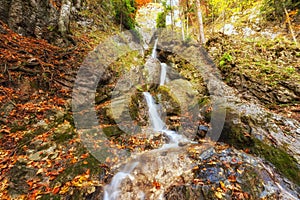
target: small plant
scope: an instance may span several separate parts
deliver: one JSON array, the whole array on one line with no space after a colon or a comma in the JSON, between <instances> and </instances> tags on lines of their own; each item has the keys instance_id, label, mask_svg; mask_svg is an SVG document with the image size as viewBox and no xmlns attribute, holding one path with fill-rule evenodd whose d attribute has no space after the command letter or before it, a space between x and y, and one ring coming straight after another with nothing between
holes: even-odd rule
<instances>
[{"instance_id":1,"label":"small plant","mask_svg":"<svg viewBox=\"0 0 300 200\"><path fill-rule=\"evenodd\" d=\"M51 32L54 31L56 27L52 25L50 25L46 28Z\"/></svg>"},{"instance_id":2,"label":"small plant","mask_svg":"<svg viewBox=\"0 0 300 200\"><path fill-rule=\"evenodd\" d=\"M293 66L290 66L286 68L286 72L289 74L291 74L295 73L296 70L295 69Z\"/></svg>"},{"instance_id":3,"label":"small plant","mask_svg":"<svg viewBox=\"0 0 300 200\"><path fill-rule=\"evenodd\" d=\"M157 28L165 28L166 26L166 17L167 13L165 11L163 12L158 14L156 21L156 24Z\"/></svg>"},{"instance_id":4,"label":"small plant","mask_svg":"<svg viewBox=\"0 0 300 200\"><path fill-rule=\"evenodd\" d=\"M232 62L233 58L230 54L230 53L225 52L221 58L221 59L219 63L220 67L221 67L231 62Z\"/></svg>"}]
</instances>

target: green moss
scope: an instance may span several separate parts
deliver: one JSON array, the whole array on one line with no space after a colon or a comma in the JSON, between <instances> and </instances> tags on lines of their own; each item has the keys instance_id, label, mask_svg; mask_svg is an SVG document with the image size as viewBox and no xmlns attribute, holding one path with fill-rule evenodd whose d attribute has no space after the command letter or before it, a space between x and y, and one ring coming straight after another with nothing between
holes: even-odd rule
<instances>
[{"instance_id":1,"label":"green moss","mask_svg":"<svg viewBox=\"0 0 300 200\"><path fill-rule=\"evenodd\" d=\"M210 98L207 96L203 96L205 97L200 98L198 102L198 104L200 108L210 103Z\"/></svg>"},{"instance_id":2,"label":"green moss","mask_svg":"<svg viewBox=\"0 0 300 200\"><path fill-rule=\"evenodd\" d=\"M117 125L113 125L106 127L102 128L102 129L104 133L107 137L114 137L119 136L125 133L120 129L119 128Z\"/></svg>"},{"instance_id":3,"label":"green moss","mask_svg":"<svg viewBox=\"0 0 300 200\"><path fill-rule=\"evenodd\" d=\"M143 97L142 98L142 93L140 92L138 93L137 93L131 96L131 99L129 107L129 111L131 118L131 119L136 120L139 124L138 116L139 118L139 112L140 108L139 107L140 101ZM142 91L142 87L143 86L139 87L139 90Z\"/></svg>"},{"instance_id":4,"label":"green moss","mask_svg":"<svg viewBox=\"0 0 300 200\"><path fill-rule=\"evenodd\" d=\"M169 90L171 89L166 86L162 85L163 86L159 86L158 91L159 94L161 94L161 98L160 99L163 105L165 101L166 102L167 102L171 105L172 105L170 110L167 110L168 115L169 114L176 115L180 115L181 109L180 103L176 97L172 96L172 92Z\"/></svg>"},{"instance_id":5,"label":"green moss","mask_svg":"<svg viewBox=\"0 0 300 200\"><path fill-rule=\"evenodd\" d=\"M226 121L219 141L221 141L231 145L238 149L250 149L250 152L259 156L263 158L273 164L279 172L280 172L286 177L296 184L300 186L300 170L298 166L297 161L283 149L278 147L274 147L273 145L267 144L260 140L248 134L243 133L249 133L248 129L242 125L237 125L232 123L232 119L239 117L238 114L230 113L230 117L228 114L226 117ZM245 118L244 117L243 121L248 120L247 124L251 124L250 120ZM227 113L231 112L228 109Z\"/></svg>"},{"instance_id":6,"label":"green moss","mask_svg":"<svg viewBox=\"0 0 300 200\"><path fill-rule=\"evenodd\" d=\"M140 51L130 51L130 52L123 56L119 57L117 61L113 62L111 65L112 71L113 69L116 73L117 71L117 75L124 75L124 72L128 72L134 66L140 66L144 64L144 59L140 53L138 52Z\"/></svg>"},{"instance_id":7,"label":"green moss","mask_svg":"<svg viewBox=\"0 0 300 200\"><path fill-rule=\"evenodd\" d=\"M224 66L224 65L232 62L233 58L230 53L226 52L222 55L220 62L219 63L220 68L221 67Z\"/></svg>"},{"instance_id":8,"label":"green moss","mask_svg":"<svg viewBox=\"0 0 300 200\"><path fill-rule=\"evenodd\" d=\"M253 138L254 144L251 148L251 151L256 154L263 157L268 161L274 165L277 169L289 179L298 185L300 185L300 170L298 166L297 168L297 161L293 157L286 153L286 151L280 148L269 145L266 144L259 140L255 138Z\"/></svg>"},{"instance_id":9,"label":"green moss","mask_svg":"<svg viewBox=\"0 0 300 200\"><path fill-rule=\"evenodd\" d=\"M14 122L10 125L8 126L11 128L10 132L13 133L17 132L18 131L22 131L26 130L26 125L22 124L21 125L17 122Z\"/></svg>"},{"instance_id":10,"label":"green moss","mask_svg":"<svg viewBox=\"0 0 300 200\"><path fill-rule=\"evenodd\" d=\"M73 129L71 130L70 128L70 131L59 134L55 134L54 133L53 138L56 142L61 143L73 138L75 134L74 130Z\"/></svg>"}]
</instances>

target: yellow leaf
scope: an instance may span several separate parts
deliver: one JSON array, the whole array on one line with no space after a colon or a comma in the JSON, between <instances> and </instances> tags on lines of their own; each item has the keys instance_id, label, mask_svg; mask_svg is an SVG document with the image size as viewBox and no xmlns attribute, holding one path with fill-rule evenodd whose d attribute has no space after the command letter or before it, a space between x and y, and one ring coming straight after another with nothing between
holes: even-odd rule
<instances>
[{"instance_id":1,"label":"yellow leaf","mask_svg":"<svg viewBox=\"0 0 300 200\"><path fill-rule=\"evenodd\" d=\"M215 196L219 199L221 199L223 195L222 194L222 193L217 191L216 193L215 191Z\"/></svg>"},{"instance_id":2,"label":"yellow leaf","mask_svg":"<svg viewBox=\"0 0 300 200\"><path fill-rule=\"evenodd\" d=\"M68 192L69 190L69 186L65 185L61 188L61 189L59 193L60 194L64 194Z\"/></svg>"},{"instance_id":3,"label":"yellow leaf","mask_svg":"<svg viewBox=\"0 0 300 200\"><path fill-rule=\"evenodd\" d=\"M225 189L226 188L225 184L221 181L220 180L220 185L222 189Z\"/></svg>"},{"instance_id":4,"label":"yellow leaf","mask_svg":"<svg viewBox=\"0 0 300 200\"><path fill-rule=\"evenodd\" d=\"M41 168L37 171L36 175L43 173L44 169L42 168Z\"/></svg>"}]
</instances>

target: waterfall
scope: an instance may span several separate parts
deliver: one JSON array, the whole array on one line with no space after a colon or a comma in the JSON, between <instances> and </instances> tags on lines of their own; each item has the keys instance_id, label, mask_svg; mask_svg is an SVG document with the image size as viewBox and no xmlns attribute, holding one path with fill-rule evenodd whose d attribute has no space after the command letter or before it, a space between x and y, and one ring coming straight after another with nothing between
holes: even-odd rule
<instances>
[{"instance_id":1,"label":"waterfall","mask_svg":"<svg viewBox=\"0 0 300 200\"><path fill-rule=\"evenodd\" d=\"M165 124L162 120L159 115L156 107L157 107L155 103L153 98L149 92L143 92L145 98L149 109L149 115L152 126L155 131L162 131L164 129L165 125Z\"/></svg>"},{"instance_id":2,"label":"waterfall","mask_svg":"<svg viewBox=\"0 0 300 200\"><path fill-rule=\"evenodd\" d=\"M147 103L150 121L152 127L154 131L164 133L169 139L169 143L164 145L160 148L152 151L151 153L172 148L178 148L180 142L186 142L184 143L191 142L184 136L179 134L172 130L168 130L164 121L162 120L158 110L158 106L152 96L149 92L143 92L144 97ZM110 184L104 187L104 200L115 200L119 199L120 194L122 191L120 188L123 181L128 177L132 182L135 178L131 174L134 169L141 163L137 162L130 162L125 165L124 169L115 174ZM167 65L166 63L161 63L160 85L164 85L165 81L166 81ZM156 51L158 40L156 38L153 49L151 57L156 59ZM145 195L141 190L139 194L139 199L145 199ZM141 158L141 154L136 160ZM163 199L163 196L160 197ZM152 163L147 163L150 164Z\"/></svg>"},{"instance_id":3,"label":"waterfall","mask_svg":"<svg viewBox=\"0 0 300 200\"><path fill-rule=\"evenodd\" d=\"M152 58L156 58L157 57L156 48L157 50L158 37L155 41L154 45L151 56Z\"/></svg>"},{"instance_id":4,"label":"waterfall","mask_svg":"<svg viewBox=\"0 0 300 200\"><path fill-rule=\"evenodd\" d=\"M170 142L170 143L163 146L164 149L171 147L176 147L181 142L188 142L188 141L184 136L177 133L175 131L169 130L166 127L166 125L160 117L158 113L157 107L152 96L149 92L143 92L144 95L148 106L149 115L152 126L155 131L159 131L165 133L168 138L169 138Z\"/></svg>"},{"instance_id":5,"label":"waterfall","mask_svg":"<svg viewBox=\"0 0 300 200\"><path fill-rule=\"evenodd\" d=\"M164 84L166 80L167 65L166 63L161 63L161 68L160 81L160 85L164 85Z\"/></svg>"}]
</instances>

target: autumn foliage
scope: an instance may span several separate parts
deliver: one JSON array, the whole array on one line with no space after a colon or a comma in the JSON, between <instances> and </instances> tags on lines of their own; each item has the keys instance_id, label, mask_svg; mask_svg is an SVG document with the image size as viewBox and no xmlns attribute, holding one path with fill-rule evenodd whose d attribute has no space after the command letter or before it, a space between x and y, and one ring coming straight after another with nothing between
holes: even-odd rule
<instances>
[{"instance_id":1,"label":"autumn foliage","mask_svg":"<svg viewBox=\"0 0 300 200\"><path fill-rule=\"evenodd\" d=\"M57 112L66 109L67 101L71 94L71 86L77 70L87 50L77 45L77 47L62 48L50 44L45 40L22 36L14 32L4 23L0 20L0 112L0 199L10 199L8 192L9 187L18 189L22 183L26 190L26 194L22 194L18 199L35 199L40 195L61 193L71 187L77 187L75 183L80 175L75 179L70 181L70 185L53 186L48 182L53 180L60 174L64 172L68 163L76 163L82 160L86 159L87 155L76 156L69 150L64 151L58 150L51 155L47 155L44 160L37 160L30 158L27 152L31 150L33 141L41 141L41 146L44 144L50 144L55 134L56 127L50 127L44 130L31 124L42 122L47 125L54 120L48 117L50 113ZM14 186L10 180L15 178L12 174L18 172L16 165L20 159L26 160L26 166L22 168L29 168L36 171L35 176L31 176L24 180L20 177L16 177L19 179ZM70 126L70 121L65 120L60 123L65 126ZM69 144L70 148L78 141L74 137L74 142ZM38 133L36 136L28 134L29 132ZM83 173L82 177L87 177L88 173ZM44 179L50 180L43 182Z\"/></svg>"},{"instance_id":2,"label":"autumn foliage","mask_svg":"<svg viewBox=\"0 0 300 200\"><path fill-rule=\"evenodd\" d=\"M149 2L153 2L150 0L135 0L137 7L139 8L145 5L146 4L151 3Z\"/></svg>"}]
</instances>

